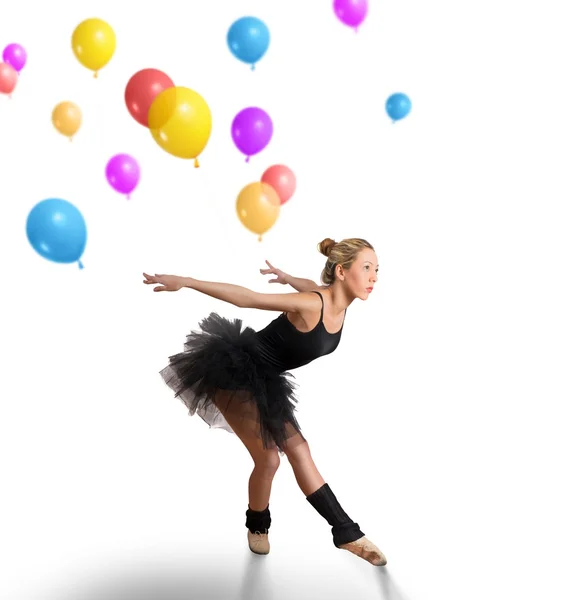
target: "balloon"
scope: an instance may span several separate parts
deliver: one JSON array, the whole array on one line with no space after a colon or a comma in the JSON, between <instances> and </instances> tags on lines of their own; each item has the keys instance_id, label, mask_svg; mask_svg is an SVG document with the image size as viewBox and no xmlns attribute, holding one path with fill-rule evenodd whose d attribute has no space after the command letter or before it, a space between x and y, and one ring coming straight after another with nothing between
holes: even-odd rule
<instances>
[{"instance_id":1,"label":"balloon","mask_svg":"<svg viewBox=\"0 0 562 600\"><path fill-rule=\"evenodd\" d=\"M234 56L243 62L251 65L252 70L255 69L255 64L265 55L270 43L270 34L268 29L264 22L257 18L248 16L240 18L231 25L227 34L227 43L230 50Z\"/></svg>"},{"instance_id":2,"label":"balloon","mask_svg":"<svg viewBox=\"0 0 562 600\"><path fill-rule=\"evenodd\" d=\"M296 187L296 178L292 170L284 165L273 165L266 170L261 177L261 181L268 184L275 189L280 200L281 205L285 204L294 194Z\"/></svg>"},{"instance_id":3,"label":"balloon","mask_svg":"<svg viewBox=\"0 0 562 600\"><path fill-rule=\"evenodd\" d=\"M160 147L174 156L186 159L195 159L195 167L199 166L198 157L206 146L210 137L212 126L212 119L210 110L205 100L197 92L185 87L170 87L159 94L150 107L148 115L148 123L153 137Z\"/></svg>"},{"instance_id":4,"label":"balloon","mask_svg":"<svg viewBox=\"0 0 562 600\"><path fill-rule=\"evenodd\" d=\"M84 268L80 260L86 246L87 234L85 221L80 211L68 201L56 198L51 198L42 201L35 205L28 215L26 225L26 232L28 240L34 249L40 256L57 263L69 263L78 262L79 269Z\"/></svg>"},{"instance_id":5,"label":"balloon","mask_svg":"<svg viewBox=\"0 0 562 600\"><path fill-rule=\"evenodd\" d=\"M81 64L94 72L94 77L98 77L98 71L109 63L115 51L116 45L116 36L114 31L110 25L101 19L91 18L83 21L76 27L72 35L72 49L76 57Z\"/></svg>"},{"instance_id":6,"label":"balloon","mask_svg":"<svg viewBox=\"0 0 562 600\"><path fill-rule=\"evenodd\" d=\"M5 47L3 54L3 61L6 63L11 65L18 73L22 70L26 63L27 59L27 54L25 50L20 44L12 43Z\"/></svg>"},{"instance_id":7,"label":"balloon","mask_svg":"<svg viewBox=\"0 0 562 600\"><path fill-rule=\"evenodd\" d=\"M81 109L74 103L69 101L65 101L56 105L52 113L52 121L55 128L63 135L67 136L72 141L73 136L77 133L81 125L82 119Z\"/></svg>"},{"instance_id":8,"label":"balloon","mask_svg":"<svg viewBox=\"0 0 562 600\"><path fill-rule=\"evenodd\" d=\"M353 28L357 31L360 24L365 20L368 10L368 0L333 0L333 9L338 19L346 25Z\"/></svg>"},{"instance_id":9,"label":"balloon","mask_svg":"<svg viewBox=\"0 0 562 600\"><path fill-rule=\"evenodd\" d=\"M173 81L163 72L157 69L148 68L137 72L130 79L125 90L125 102L129 112L137 122L148 128L148 114L151 104L162 91L174 86Z\"/></svg>"},{"instance_id":10,"label":"balloon","mask_svg":"<svg viewBox=\"0 0 562 600\"><path fill-rule=\"evenodd\" d=\"M2 62L0 65L0 92L11 96L11 94L14 90L17 84L18 80L18 76L17 72L10 64Z\"/></svg>"},{"instance_id":11,"label":"balloon","mask_svg":"<svg viewBox=\"0 0 562 600\"><path fill-rule=\"evenodd\" d=\"M269 143L273 134L273 124L271 118L265 111L260 108L254 107L248 107L239 112L233 120L231 128L231 135L234 142L237 147L242 153L246 155L246 162L248 162L250 157L262 151Z\"/></svg>"},{"instance_id":12,"label":"balloon","mask_svg":"<svg viewBox=\"0 0 562 600\"><path fill-rule=\"evenodd\" d=\"M395 93L388 98L386 104L386 111L390 118L395 122L407 116L411 110L411 102L407 95L400 93Z\"/></svg>"},{"instance_id":13,"label":"balloon","mask_svg":"<svg viewBox=\"0 0 562 600\"><path fill-rule=\"evenodd\" d=\"M238 217L244 226L251 231L259 235L259 241L262 241L262 234L269 230L273 226L277 219L280 211L280 200L274 188L268 184L260 181L251 183L244 187L239 194L236 203L236 209Z\"/></svg>"},{"instance_id":14,"label":"balloon","mask_svg":"<svg viewBox=\"0 0 562 600\"><path fill-rule=\"evenodd\" d=\"M112 187L118 192L124 194L130 199L130 194L138 185L140 178L140 168L138 163L135 158L127 154L117 154L108 161L105 172L107 180Z\"/></svg>"}]
</instances>

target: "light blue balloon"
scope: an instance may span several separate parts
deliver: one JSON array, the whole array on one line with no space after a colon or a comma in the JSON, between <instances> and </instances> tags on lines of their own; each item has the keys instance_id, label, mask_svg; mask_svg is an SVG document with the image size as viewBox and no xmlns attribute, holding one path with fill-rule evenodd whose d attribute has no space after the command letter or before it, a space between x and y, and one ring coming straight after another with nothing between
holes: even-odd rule
<instances>
[{"instance_id":1,"label":"light blue balloon","mask_svg":"<svg viewBox=\"0 0 562 600\"><path fill-rule=\"evenodd\" d=\"M228 30L227 39L228 46L233 55L244 63L250 64L253 70L256 64L264 55L268 49L270 42L270 34L268 28L263 21L255 17L247 16L239 19L234 22Z\"/></svg>"},{"instance_id":2,"label":"light blue balloon","mask_svg":"<svg viewBox=\"0 0 562 600\"><path fill-rule=\"evenodd\" d=\"M51 198L42 201L35 205L28 215L26 225L26 234L31 245L40 256L57 263L69 263L78 262L79 269L84 268L80 260L85 248L87 239L86 223L80 211L68 201L56 198Z\"/></svg>"},{"instance_id":3,"label":"light blue balloon","mask_svg":"<svg viewBox=\"0 0 562 600\"><path fill-rule=\"evenodd\" d=\"M393 121L397 121L406 117L411 112L411 102L408 96L402 93L395 93L388 98L386 104L386 112Z\"/></svg>"}]
</instances>

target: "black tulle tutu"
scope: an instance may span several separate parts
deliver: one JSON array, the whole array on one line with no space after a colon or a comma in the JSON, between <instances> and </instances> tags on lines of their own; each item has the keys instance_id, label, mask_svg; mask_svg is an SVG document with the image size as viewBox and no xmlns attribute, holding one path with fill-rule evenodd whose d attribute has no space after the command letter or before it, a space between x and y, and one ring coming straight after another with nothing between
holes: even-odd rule
<instances>
[{"instance_id":1,"label":"black tulle tutu","mask_svg":"<svg viewBox=\"0 0 562 600\"><path fill-rule=\"evenodd\" d=\"M200 331L193 331L188 335L182 352L169 357L169 363L160 373L166 383L189 409L190 415L198 414L211 428L221 428L248 438L259 438L264 448L278 448L282 453L288 444L304 440L300 427L294 414L297 402L295 394L296 384L292 375L277 368L264 356L255 330L248 326L244 328L241 319L229 320L215 313L211 314L199 323Z\"/></svg>"}]
</instances>

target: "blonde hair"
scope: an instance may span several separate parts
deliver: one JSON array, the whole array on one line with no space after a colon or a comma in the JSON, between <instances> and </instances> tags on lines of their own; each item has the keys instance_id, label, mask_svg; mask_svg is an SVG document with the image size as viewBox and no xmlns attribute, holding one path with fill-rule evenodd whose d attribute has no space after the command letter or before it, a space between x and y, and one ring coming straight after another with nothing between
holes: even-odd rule
<instances>
[{"instance_id":1,"label":"blonde hair","mask_svg":"<svg viewBox=\"0 0 562 600\"><path fill-rule=\"evenodd\" d=\"M327 285L331 285L335 280L335 269L338 264L344 269L349 269L357 257L360 251L366 248L374 250L373 246L366 240L359 238L350 238L344 239L338 242L330 238L326 238L318 244L318 250L328 258L321 274L321 282Z\"/></svg>"}]
</instances>

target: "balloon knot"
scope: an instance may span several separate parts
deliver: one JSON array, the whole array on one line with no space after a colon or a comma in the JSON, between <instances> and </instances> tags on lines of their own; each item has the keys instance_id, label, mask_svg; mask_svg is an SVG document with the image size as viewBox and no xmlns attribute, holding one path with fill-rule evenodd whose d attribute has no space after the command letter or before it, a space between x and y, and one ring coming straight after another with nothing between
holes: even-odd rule
<instances>
[{"instance_id":1,"label":"balloon knot","mask_svg":"<svg viewBox=\"0 0 562 600\"><path fill-rule=\"evenodd\" d=\"M131 198L130 194L127 194L126 199L128 200L132 199Z\"/></svg>"},{"instance_id":2,"label":"balloon knot","mask_svg":"<svg viewBox=\"0 0 562 600\"><path fill-rule=\"evenodd\" d=\"M262 235L259 235L258 237L258 241L261 242L262 240Z\"/></svg>"},{"instance_id":3,"label":"balloon knot","mask_svg":"<svg viewBox=\"0 0 562 600\"><path fill-rule=\"evenodd\" d=\"M78 263L79 269L83 269L84 267L84 266L81 260L78 260Z\"/></svg>"},{"instance_id":4,"label":"balloon knot","mask_svg":"<svg viewBox=\"0 0 562 600\"><path fill-rule=\"evenodd\" d=\"M94 78L98 78L98 73L99 72L95 71L93 76Z\"/></svg>"},{"instance_id":5,"label":"balloon knot","mask_svg":"<svg viewBox=\"0 0 562 600\"><path fill-rule=\"evenodd\" d=\"M255 64L252 64L251 66L251 70L254 71L256 67Z\"/></svg>"},{"instance_id":6,"label":"balloon knot","mask_svg":"<svg viewBox=\"0 0 562 600\"><path fill-rule=\"evenodd\" d=\"M249 163L250 159L250 158L248 155L245 159L245 162L248 163Z\"/></svg>"},{"instance_id":7,"label":"balloon knot","mask_svg":"<svg viewBox=\"0 0 562 600\"><path fill-rule=\"evenodd\" d=\"M194 161L194 168L199 168L200 166L197 156Z\"/></svg>"}]
</instances>

